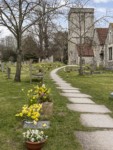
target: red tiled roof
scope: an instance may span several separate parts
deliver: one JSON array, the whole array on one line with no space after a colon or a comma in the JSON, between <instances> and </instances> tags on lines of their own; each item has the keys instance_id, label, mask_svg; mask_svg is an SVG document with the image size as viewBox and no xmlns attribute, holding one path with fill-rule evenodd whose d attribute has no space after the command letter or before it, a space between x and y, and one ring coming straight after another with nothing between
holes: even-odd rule
<instances>
[{"instance_id":1,"label":"red tiled roof","mask_svg":"<svg viewBox=\"0 0 113 150\"><path fill-rule=\"evenodd\" d=\"M104 45L105 43L106 37L107 39L108 28L96 28L98 34L99 42L100 40L100 45Z\"/></svg>"},{"instance_id":2,"label":"red tiled roof","mask_svg":"<svg viewBox=\"0 0 113 150\"><path fill-rule=\"evenodd\" d=\"M91 44L90 45L88 44L83 44L80 46L81 45L77 45L78 56L79 54L79 57L81 53L81 56L86 57L93 57L94 55L94 54ZM81 52L80 54L80 50L81 48Z\"/></svg>"}]
</instances>

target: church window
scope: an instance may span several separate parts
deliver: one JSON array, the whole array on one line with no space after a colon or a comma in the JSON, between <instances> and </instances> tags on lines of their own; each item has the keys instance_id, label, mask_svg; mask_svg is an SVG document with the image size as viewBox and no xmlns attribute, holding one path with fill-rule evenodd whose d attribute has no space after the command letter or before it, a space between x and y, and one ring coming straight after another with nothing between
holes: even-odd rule
<instances>
[{"instance_id":1,"label":"church window","mask_svg":"<svg viewBox=\"0 0 113 150\"><path fill-rule=\"evenodd\" d=\"M109 47L109 60L112 60L112 47Z\"/></svg>"}]
</instances>

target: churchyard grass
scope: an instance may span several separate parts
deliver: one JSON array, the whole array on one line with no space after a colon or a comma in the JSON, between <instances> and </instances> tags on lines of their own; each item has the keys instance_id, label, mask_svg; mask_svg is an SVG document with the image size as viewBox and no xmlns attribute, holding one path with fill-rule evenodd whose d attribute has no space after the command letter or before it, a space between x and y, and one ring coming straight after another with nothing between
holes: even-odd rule
<instances>
[{"instance_id":1,"label":"churchyard grass","mask_svg":"<svg viewBox=\"0 0 113 150\"><path fill-rule=\"evenodd\" d=\"M92 96L92 100L98 104L102 104L109 108L112 112L113 112L113 100L110 100L109 97L110 93L113 92L113 71L107 71L103 70L102 72L104 73L99 74L87 75L79 76L77 71L72 71L69 73L68 73L63 70L61 71L59 71L59 75L63 77L66 81L71 83L71 85L75 87L80 88L80 91L83 93L88 94ZM113 113L111 114L113 117Z\"/></svg>"},{"instance_id":2,"label":"churchyard grass","mask_svg":"<svg viewBox=\"0 0 113 150\"><path fill-rule=\"evenodd\" d=\"M26 95L20 90L23 89L26 91L31 88L35 83L36 86L37 82L32 82L34 83L30 84L28 73L26 70L27 66L23 66L22 71L22 82L20 83L15 83L13 80L14 74L12 74L11 79L7 79L5 73L0 72L0 149L3 150L7 150L5 149L12 150L25 150L24 143L23 145L24 142L22 138L23 127L21 122L15 117L15 114L20 110L24 103L25 105L26 103ZM54 110L53 115L50 119L51 125L49 129L45 131L48 135L48 139L47 143L44 147L43 150L72 150L76 149L77 150L81 150L81 146L79 144L77 140L74 136L74 131L79 130L87 130L80 124L79 119L79 113L76 113L68 110L66 107L67 102L68 102L66 98L62 96L60 96L59 91L61 90L56 89L56 87L49 75L49 72L54 68L58 67L54 64L55 66L50 69L45 73L44 82L47 86L51 88L52 97L54 105ZM13 73L15 72L15 68L14 67L10 68L12 69Z\"/></svg>"},{"instance_id":3,"label":"churchyard grass","mask_svg":"<svg viewBox=\"0 0 113 150\"><path fill-rule=\"evenodd\" d=\"M26 103L26 95L20 90L23 89L26 91L31 88L35 83L36 86L37 82L30 83L28 74L29 70L28 71L28 66L24 65L22 69L22 82L20 83L15 83L13 80L15 69L16 68L12 67L13 74L11 75L11 79L7 79L6 75L4 73L0 72L0 108L0 139L1 150L7 150L5 149L12 150L25 150L24 144L23 143L22 134L23 130L21 122L15 118L15 115L20 108ZM45 131L48 136L48 139L46 144L43 149L44 150L82 150L81 146L80 145L74 135L74 131L91 131L96 129L83 127L80 123L79 116L80 118L80 113L71 111L67 109L66 105L69 103L67 99L59 94L60 90L56 88L56 86L49 76L49 73L52 69L57 67L56 63L54 66L48 68L45 74L44 81L44 82L47 86L51 88L52 97L54 105L54 108L53 115L50 119L51 124L50 128ZM64 72L64 70L58 73L66 80L72 84L72 86L80 88L81 92L91 95L93 100L98 104L103 104L107 106L112 112L113 110L113 101L109 99L109 94L112 92L113 88L113 73L111 72L105 72L102 74L80 76L79 77L77 72L72 70L71 72ZM34 64L37 65L39 64Z\"/></svg>"}]
</instances>

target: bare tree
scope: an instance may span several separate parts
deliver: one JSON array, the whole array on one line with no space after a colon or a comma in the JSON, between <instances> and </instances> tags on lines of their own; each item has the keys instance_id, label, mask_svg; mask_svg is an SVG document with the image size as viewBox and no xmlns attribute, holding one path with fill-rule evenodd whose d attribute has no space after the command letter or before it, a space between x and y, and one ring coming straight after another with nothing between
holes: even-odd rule
<instances>
[{"instance_id":1,"label":"bare tree","mask_svg":"<svg viewBox=\"0 0 113 150\"><path fill-rule=\"evenodd\" d=\"M17 62L15 78L14 80L18 82L22 81L21 80L21 70L22 52L22 47L21 49L22 43L22 37L26 30L28 29L37 22L41 19L41 16L37 16L35 12L35 10L40 9L41 7L41 0L0 0L0 25L7 27L9 29L16 39L17 43ZM64 2L62 6L58 0L55 0L54 3L54 4L51 8L51 9L45 11L44 15L47 15L48 13L53 11L61 7L66 5L68 1L65 1L65 4ZM55 5L58 4L60 5Z\"/></svg>"},{"instance_id":2,"label":"bare tree","mask_svg":"<svg viewBox=\"0 0 113 150\"><path fill-rule=\"evenodd\" d=\"M22 40L22 46L23 60L29 59L33 59L33 58L38 60L38 56L39 58L38 53L39 49L36 42L34 37L30 34L31 35L29 35Z\"/></svg>"},{"instance_id":3,"label":"bare tree","mask_svg":"<svg viewBox=\"0 0 113 150\"><path fill-rule=\"evenodd\" d=\"M66 63L67 59L66 61L67 57L67 51L68 37L68 33L65 31L59 31L55 33L54 32L54 36L52 44L52 48L53 52L54 60L64 62Z\"/></svg>"},{"instance_id":4,"label":"bare tree","mask_svg":"<svg viewBox=\"0 0 113 150\"><path fill-rule=\"evenodd\" d=\"M49 57L50 53L51 53L50 50L51 41L52 41L54 33L56 29L56 26L58 25L55 25L54 20L59 18L57 17L59 16L57 16L59 12L58 11L58 10L53 11L55 12L51 12L51 11L45 15L45 13L47 10L50 11L53 5L52 3L51 5L51 0L49 3L48 0L42 0L40 6L41 4L41 8L40 10L36 10L37 15L40 16L41 19L32 27L32 34L34 34L38 42L38 44L40 48L40 52L42 53L41 57L44 58ZM55 2L55 0L52 1L53 2ZM56 7L58 7L57 5L59 4L57 4ZM31 33L31 28L30 31Z\"/></svg>"}]
</instances>

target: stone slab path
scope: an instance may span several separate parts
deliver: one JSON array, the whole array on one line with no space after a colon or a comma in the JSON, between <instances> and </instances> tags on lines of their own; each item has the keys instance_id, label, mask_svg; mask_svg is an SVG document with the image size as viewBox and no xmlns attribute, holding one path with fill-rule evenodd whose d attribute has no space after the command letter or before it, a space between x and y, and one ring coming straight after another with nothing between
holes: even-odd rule
<instances>
[{"instance_id":1,"label":"stone slab path","mask_svg":"<svg viewBox=\"0 0 113 150\"><path fill-rule=\"evenodd\" d=\"M87 98L68 98L68 99L71 103L75 103L88 104L94 104L94 103L91 99Z\"/></svg>"},{"instance_id":2,"label":"stone slab path","mask_svg":"<svg viewBox=\"0 0 113 150\"><path fill-rule=\"evenodd\" d=\"M99 114L81 114L80 118L82 125L89 127L104 128L113 128L113 120L109 115Z\"/></svg>"},{"instance_id":3,"label":"stone slab path","mask_svg":"<svg viewBox=\"0 0 113 150\"><path fill-rule=\"evenodd\" d=\"M80 91L75 89L68 90L66 89L62 89L63 92L68 93L80 93Z\"/></svg>"},{"instance_id":4,"label":"stone slab path","mask_svg":"<svg viewBox=\"0 0 113 150\"><path fill-rule=\"evenodd\" d=\"M59 93L63 96L70 97L79 98L77 97L82 98L82 97L85 98L90 98L92 97L86 94L76 93Z\"/></svg>"},{"instance_id":5,"label":"stone slab path","mask_svg":"<svg viewBox=\"0 0 113 150\"><path fill-rule=\"evenodd\" d=\"M98 105L94 102L91 100L91 96L83 93L81 93L79 89L71 86L72 85L68 83L61 78L56 74L58 70L65 67L66 66L55 69L51 73L51 78L54 80L56 85L58 89L62 91L60 94L65 97L68 98L69 102L67 105L67 108L71 110L76 112L80 112L80 121L83 126L97 129L97 131L78 131L74 132L74 134L82 146L83 150L113 150L113 118L111 118L109 114L112 112L108 109L108 108L103 105Z\"/></svg>"},{"instance_id":6,"label":"stone slab path","mask_svg":"<svg viewBox=\"0 0 113 150\"><path fill-rule=\"evenodd\" d=\"M83 112L88 113L86 112L95 113L110 113L110 110L103 105L99 105L93 104L95 105L87 104L67 104L67 107L71 110L79 112Z\"/></svg>"},{"instance_id":7,"label":"stone slab path","mask_svg":"<svg viewBox=\"0 0 113 150\"><path fill-rule=\"evenodd\" d=\"M59 86L61 87L57 87L57 89L66 90L70 91L71 90L78 90L78 88L70 87L64 87L66 86L63 87Z\"/></svg>"},{"instance_id":8,"label":"stone slab path","mask_svg":"<svg viewBox=\"0 0 113 150\"><path fill-rule=\"evenodd\" d=\"M113 150L113 131L98 131L90 132L78 131L80 132L75 132L75 135L79 140L83 148L83 150Z\"/></svg>"}]
</instances>

